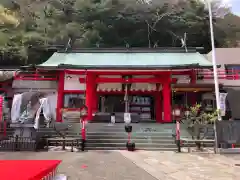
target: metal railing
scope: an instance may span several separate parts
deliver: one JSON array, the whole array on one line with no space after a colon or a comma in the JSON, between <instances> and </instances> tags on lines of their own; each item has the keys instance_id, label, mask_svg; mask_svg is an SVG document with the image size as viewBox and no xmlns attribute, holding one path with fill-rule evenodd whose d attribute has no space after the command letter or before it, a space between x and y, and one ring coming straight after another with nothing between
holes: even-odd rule
<instances>
[{"instance_id":1,"label":"metal railing","mask_svg":"<svg viewBox=\"0 0 240 180\"><path fill-rule=\"evenodd\" d=\"M24 137L17 135L15 135L15 129L11 127L9 123L8 123L0 129L0 152L9 151L35 151L44 150L41 145L42 144L44 139L35 137ZM2 122L1 127L3 124Z\"/></svg>"},{"instance_id":2,"label":"metal railing","mask_svg":"<svg viewBox=\"0 0 240 180\"><path fill-rule=\"evenodd\" d=\"M33 151L37 150L37 141L30 138L14 136L10 137L7 137L7 138L0 141L0 151Z\"/></svg>"},{"instance_id":3,"label":"metal railing","mask_svg":"<svg viewBox=\"0 0 240 180\"><path fill-rule=\"evenodd\" d=\"M218 79L229 80L240 80L240 70L224 70L220 69L217 71L218 75ZM196 72L197 80L212 80L214 79L214 75L213 70L207 69L199 69L194 72Z\"/></svg>"},{"instance_id":4,"label":"metal railing","mask_svg":"<svg viewBox=\"0 0 240 180\"><path fill-rule=\"evenodd\" d=\"M51 74L47 72L42 72L32 71L28 71L26 72L16 72L14 76L14 79L17 80L22 80L43 81L57 81L58 77L57 79L57 74Z\"/></svg>"}]
</instances>

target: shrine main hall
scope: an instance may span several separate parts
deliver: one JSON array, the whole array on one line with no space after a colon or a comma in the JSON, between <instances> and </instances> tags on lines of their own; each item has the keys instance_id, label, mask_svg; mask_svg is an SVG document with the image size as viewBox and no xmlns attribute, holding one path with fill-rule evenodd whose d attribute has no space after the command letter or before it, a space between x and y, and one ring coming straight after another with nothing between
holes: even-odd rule
<instances>
[{"instance_id":1,"label":"shrine main hall","mask_svg":"<svg viewBox=\"0 0 240 180\"><path fill-rule=\"evenodd\" d=\"M122 114L127 111L139 117L140 121L145 122L151 122L168 123L174 121L173 113L174 108L180 108L185 109L201 100L202 94L213 91L214 87L202 84L198 84L198 74L202 69L212 69L212 63L205 58L205 56L199 53L196 48L190 48L186 53L185 49L173 48L162 49L158 48L148 49L137 48L121 49L105 49L99 48L95 49L83 49L67 51L60 51L56 52L45 62L34 67L31 74L31 67L15 76L15 81L19 81L19 87L24 82L29 82L32 86L39 82L38 91L44 90L56 94L56 121L61 123L64 119L63 112L77 112L84 103L88 109L88 115L87 120L92 121L97 121L95 115L108 114Z\"/></svg>"}]
</instances>

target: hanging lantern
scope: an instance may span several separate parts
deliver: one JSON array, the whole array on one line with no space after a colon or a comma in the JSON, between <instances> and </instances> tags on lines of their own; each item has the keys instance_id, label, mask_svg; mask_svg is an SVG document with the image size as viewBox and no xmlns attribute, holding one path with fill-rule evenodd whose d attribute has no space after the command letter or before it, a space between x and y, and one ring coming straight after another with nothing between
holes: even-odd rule
<instances>
[{"instance_id":1,"label":"hanging lantern","mask_svg":"<svg viewBox=\"0 0 240 180\"><path fill-rule=\"evenodd\" d=\"M86 116L87 116L88 112L88 109L86 105L83 105L80 109L80 115L81 117Z\"/></svg>"},{"instance_id":2,"label":"hanging lantern","mask_svg":"<svg viewBox=\"0 0 240 180\"><path fill-rule=\"evenodd\" d=\"M180 117L181 115L181 110L178 108L177 108L173 110L173 115L176 117Z\"/></svg>"}]
</instances>

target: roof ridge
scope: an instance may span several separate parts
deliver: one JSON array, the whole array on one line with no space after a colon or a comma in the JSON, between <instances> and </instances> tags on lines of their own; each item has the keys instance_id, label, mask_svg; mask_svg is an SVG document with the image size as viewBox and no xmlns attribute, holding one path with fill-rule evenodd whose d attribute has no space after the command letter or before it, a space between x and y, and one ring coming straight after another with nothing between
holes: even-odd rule
<instances>
[{"instance_id":1,"label":"roof ridge","mask_svg":"<svg viewBox=\"0 0 240 180\"><path fill-rule=\"evenodd\" d=\"M86 48L74 49L66 51L62 50L56 51L59 53L161 53L159 52L166 53L189 53L198 52L198 50L202 50L202 48L200 47L190 47L188 48L188 52L186 52L185 48L173 47L163 47L159 48Z\"/></svg>"}]
</instances>

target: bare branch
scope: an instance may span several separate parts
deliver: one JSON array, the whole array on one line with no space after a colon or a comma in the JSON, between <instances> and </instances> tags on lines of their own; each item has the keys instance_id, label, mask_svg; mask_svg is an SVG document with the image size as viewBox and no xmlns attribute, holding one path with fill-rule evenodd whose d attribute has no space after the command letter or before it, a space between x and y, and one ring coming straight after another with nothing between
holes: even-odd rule
<instances>
[{"instance_id":1,"label":"bare branch","mask_svg":"<svg viewBox=\"0 0 240 180\"><path fill-rule=\"evenodd\" d=\"M179 40L180 40L182 39L183 38L177 35L172 31L171 30L167 30L168 34L169 33Z\"/></svg>"},{"instance_id":2,"label":"bare branch","mask_svg":"<svg viewBox=\"0 0 240 180\"><path fill-rule=\"evenodd\" d=\"M150 38L151 34L150 29L150 25L147 20L146 21L148 28L148 47L151 48L151 42Z\"/></svg>"},{"instance_id":3,"label":"bare branch","mask_svg":"<svg viewBox=\"0 0 240 180\"><path fill-rule=\"evenodd\" d=\"M150 49L151 47L151 42L150 38L153 31L157 32L157 30L155 29L158 22L164 18L164 17L169 16L172 14L174 14L173 12L167 13L166 13L159 15L158 11L156 14L157 14L157 18L153 24L154 25L150 25L148 21L146 19L145 21L148 27L148 45Z\"/></svg>"},{"instance_id":4,"label":"bare branch","mask_svg":"<svg viewBox=\"0 0 240 180\"><path fill-rule=\"evenodd\" d=\"M166 13L159 15L158 11L157 13L157 19L154 23L151 29L153 29L154 30L158 22L164 18L164 17L169 16L175 13L173 12Z\"/></svg>"}]
</instances>

